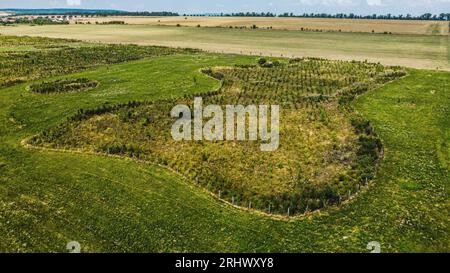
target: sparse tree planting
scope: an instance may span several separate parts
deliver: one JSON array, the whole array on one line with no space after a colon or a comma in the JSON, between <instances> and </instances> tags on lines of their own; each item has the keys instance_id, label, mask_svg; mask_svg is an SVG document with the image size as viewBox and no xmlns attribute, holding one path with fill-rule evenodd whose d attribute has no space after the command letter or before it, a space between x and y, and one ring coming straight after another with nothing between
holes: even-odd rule
<instances>
[{"instance_id":1,"label":"sparse tree planting","mask_svg":"<svg viewBox=\"0 0 450 273\"><path fill-rule=\"evenodd\" d=\"M339 205L372 179L383 148L370 124L351 111L354 97L389 81L403 76L407 73L399 67L386 68L380 65L362 62L329 61L317 58L293 59L286 63L275 63L261 57L257 65L204 69L203 73L222 81L222 88L215 92L202 94L206 104L231 105L278 104L283 110L282 115L281 146L279 151L267 154L260 152L258 143L235 142L227 143L202 141L185 143L173 141L170 136L171 120L167 115L176 102L168 100L157 103L139 103L131 102L125 106L110 106L87 112L81 112L70 121L35 138L32 143L46 147L89 149L84 143L82 136L113 129L105 140L99 137L94 145L94 152L128 156L164 165L187 177L191 181L195 181L214 193L220 192L221 198L247 208L249 201L253 204L252 208L267 212L269 203L272 207L271 213L296 215L334 205ZM192 100L196 95L186 96L182 102L192 106ZM314 132L306 146L304 130ZM328 137L335 134L340 135L341 141ZM149 117L152 122L141 122ZM303 152L297 153L297 148Z\"/></svg>"}]
</instances>

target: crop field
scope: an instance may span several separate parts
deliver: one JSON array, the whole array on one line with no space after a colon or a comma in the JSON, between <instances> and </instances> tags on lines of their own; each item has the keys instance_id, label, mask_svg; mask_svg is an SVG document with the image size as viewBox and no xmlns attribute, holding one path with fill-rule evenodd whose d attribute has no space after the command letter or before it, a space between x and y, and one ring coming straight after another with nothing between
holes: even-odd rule
<instances>
[{"instance_id":1,"label":"crop field","mask_svg":"<svg viewBox=\"0 0 450 273\"><path fill-rule=\"evenodd\" d=\"M0 34L25 36L42 36L54 38L66 38L105 43L124 43L188 48L197 48L211 52L280 57L318 57L336 60L354 60L376 62L380 62L385 65L397 65L415 68L450 70L450 49L449 36L406 35L361 33L308 32L282 30L210 28L139 25L93 25L31 26L22 25L11 27L0 27Z\"/></svg>"},{"instance_id":2,"label":"crop field","mask_svg":"<svg viewBox=\"0 0 450 273\"><path fill-rule=\"evenodd\" d=\"M150 25L163 25L174 26L178 25L196 27L199 25L205 27L245 27L249 28L255 25L259 28L269 28L281 30L296 30L323 31L381 33L407 34L430 35L449 35L449 23L440 21L400 20L374 20L360 19L356 20L348 19L299 18L285 18L279 17L275 18L253 17L194 17L190 16L170 17L141 17L109 16L111 17L89 18L77 18L72 21L85 23L90 22L91 24L115 21L122 21L127 24Z\"/></svg>"},{"instance_id":3,"label":"crop field","mask_svg":"<svg viewBox=\"0 0 450 273\"><path fill-rule=\"evenodd\" d=\"M406 69L367 62L332 61L318 58L291 59L211 53L194 50L145 46L90 44L72 40L0 36L0 66L3 70L0 87L0 252L65 252L67 241L79 241L84 252L364 252L369 241L380 241L383 252L448 252L450 248L449 196L450 136L450 73L443 71ZM203 96L205 103L278 103L282 109L280 153L263 154L255 148L256 144L200 142L190 145L171 142L166 135L172 121L166 112L176 103L191 103L194 96Z\"/></svg>"}]
</instances>

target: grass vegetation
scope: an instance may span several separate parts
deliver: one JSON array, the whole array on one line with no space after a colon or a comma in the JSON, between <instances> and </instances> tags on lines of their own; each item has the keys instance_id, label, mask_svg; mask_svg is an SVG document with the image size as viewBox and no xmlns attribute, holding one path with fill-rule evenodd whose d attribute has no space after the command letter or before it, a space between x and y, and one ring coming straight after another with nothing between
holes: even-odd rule
<instances>
[{"instance_id":1,"label":"grass vegetation","mask_svg":"<svg viewBox=\"0 0 450 273\"><path fill-rule=\"evenodd\" d=\"M93 110L81 110L67 122L34 137L30 143L48 148L71 149L122 155L167 166L181 173L191 181L195 181L210 191L236 205L253 208L267 212L293 215L312 211L331 205L336 205L349 198L372 179L382 150L381 143L368 122L350 112L354 97L387 82L405 75L405 71L398 67L387 68L376 64L353 62L332 62L320 59L293 59L289 63L271 62L261 58L258 65L205 69L204 73L223 81L220 91L203 94L205 104L234 105L276 104L282 107L281 132L281 148L276 152L269 154L259 151L259 142L248 143L236 141L231 143L215 142L175 142L170 135L171 124L175 121L166 114L177 104L192 104L193 94L184 100L159 101L142 104L131 102L121 106L105 105Z\"/></svg>"},{"instance_id":2,"label":"grass vegetation","mask_svg":"<svg viewBox=\"0 0 450 273\"><path fill-rule=\"evenodd\" d=\"M22 140L54 127L77 114L79 109L95 109L107 103L112 105L134 101L174 99L219 88L218 82L200 73L201 68L251 64L255 62L253 57L199 53L160 56L113 65L108 65L73 74L39 80L51 81L67 78L88 78L99 82L100 86L87 92L69 92L47 97L27 91L27 87L36 80L0 89L0 199L0 252L64 252L67 241L78 240L84 252L178 252L183 251L216 252L342 252L346 251L365 252L367 243L374 240L379 241L383 252L448 251L450 247L449 199L448 138L450 103L449 90L450 74L445 72L418 70L410 70L406 77L369 92L358 99L355 108L365 119L369 120L383 143L385 154L372 185L340 208L329 208L320 212L288 220L270 218L253 212L237 209L219 201L201 188L162 168L143 163L118 158L80 153L28 149L21 144Z\"/></svg>"}]
</instances>

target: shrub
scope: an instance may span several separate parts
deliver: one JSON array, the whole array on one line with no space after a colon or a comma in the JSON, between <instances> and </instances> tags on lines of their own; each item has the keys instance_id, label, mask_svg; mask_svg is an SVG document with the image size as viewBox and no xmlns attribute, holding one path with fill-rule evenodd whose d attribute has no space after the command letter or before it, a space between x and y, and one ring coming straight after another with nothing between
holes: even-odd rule
<instances>
[{"instance_id":1,"label":"shrub","mask_svg":"<svg viewBox=\"0 0 450 273\"><path fill-rule=\"evenodd\" d=\"M74 79L59 80L51 82L46 82L30 85L30 91L42 94L56 93L60 93L74 91L86 91L94 88L98 86L98 82L84 78Z\"/></svg>"},{"instance_id":2,"label":"shrub","mask_svg":"<svg viewBox=\"0 0 450 273\"><path fill-rule=\"evenodd\" d=\"M258 60L258 64L262 66L263 65L267 63L267 60L265 58L261 58Z\"/></svg>"},{"instance_id":3,"label":"shrub","mask_svg":"<svg viewBox=\"0 0 450 273\"><path fill-rule=\"evenodd\" d=\"M380 139L376 137L361 135L359 139L360 148L358 152L358 155L363 156L369 156L373 161L377 160L382 149L382 144Z\"/></svg>"},{"instance_id":4,"label":"shrub","mask_svg":"<svg viewBox=\"0 0 450 273\"><path fill-rule=\"evenodd\" d=\"M361 134L365 134L370 135L373 133L373 129L371 125L370 126L370 121L366 120L360 116L353 116L351 119L351 123L352 125L355 129L356 133Z\"/></svg>"}]
</instances>

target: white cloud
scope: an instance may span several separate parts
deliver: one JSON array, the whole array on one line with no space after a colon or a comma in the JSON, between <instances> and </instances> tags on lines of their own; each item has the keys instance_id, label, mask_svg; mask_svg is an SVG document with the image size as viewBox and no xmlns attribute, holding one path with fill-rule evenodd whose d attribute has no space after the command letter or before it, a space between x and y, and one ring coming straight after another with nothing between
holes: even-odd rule
<instances>
[{"instance_id":1,"label":"white cloud","mask_svg":"<svg viewBox=\"0 0 450 273\"><path fill-rule=\"evenodd\" d=\"M67 5L70 6L80 6L81 4L81 0L66 0Z\"/></svg>"},{"instance_id":2,"label":"white cloud","mask_svg":"<svg viewBox=\"0 0 450 273\"><path fill-rule=\"evenodd\" d=\"M300 0L300 3L303 4L312 6L319 5L331 6L335 5L342 6L352 6L357 5L359 1L357 0Z\"/></svg>"},{"instance_id":3,"label":"white cloud","mask_svg":"<svg viewBox=\"0 0 450 273\"><path fill-rule=\"evenodd\" d=\"M383 4L382 0L367 0L367 4L370 6L382 6Z\"/></svg>"}]
</instances>

